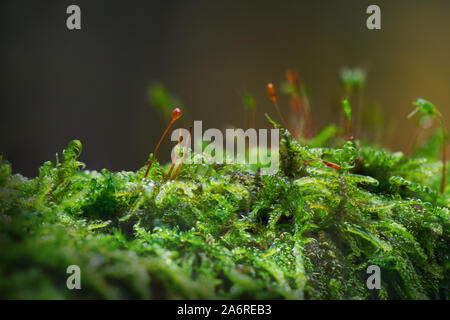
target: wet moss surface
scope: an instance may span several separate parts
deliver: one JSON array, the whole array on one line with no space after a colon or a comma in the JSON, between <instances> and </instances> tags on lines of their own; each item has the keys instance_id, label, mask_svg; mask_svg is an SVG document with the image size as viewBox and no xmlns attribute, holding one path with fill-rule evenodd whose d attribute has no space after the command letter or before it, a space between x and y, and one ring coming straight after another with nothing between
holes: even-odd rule
<instances>
[{"instance_id":1,"label":"wet moss surface","mask_svg":"<svg viewBox=\"0 0 450 320\"><path fill-rule=\"evenodd\" d=\"M236 299L447 299L449 295L449 265L450 188L447 182L444 194L439 193L441 161L422 148L416 157L393 153L354 141L336 141L325 147L317 147L317 139L309 144L300 144L281 128L280 171L272 175L264 175L258 167L233 164L184 164L175 180L166 179L170 164L163 166L155 162L144 181L145 166L136 172L88 171L77 159L81 149L80 141L72 141L56 162L45 162L36 178L31 179L12 173L11 165L1 160L0 175L0 293L1 298L76 298L211 299L215 298ZM81 270L81 290L68 290L66 267L77 264ZM375 264L381 269L381 290L368 290L366 268ZM340 166L339 171L318 161L300 165L309 159L321 159Z\"/></svg>"}]
</instances>

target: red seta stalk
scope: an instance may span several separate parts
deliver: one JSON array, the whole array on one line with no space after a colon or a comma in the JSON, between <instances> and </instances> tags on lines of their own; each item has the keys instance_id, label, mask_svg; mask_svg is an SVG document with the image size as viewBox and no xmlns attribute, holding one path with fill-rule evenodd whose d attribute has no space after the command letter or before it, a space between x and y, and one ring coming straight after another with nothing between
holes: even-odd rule
<instances>
[{"instance_id":1,"label":"red seta stalk","mask_svg":"<svg viewBox=\"0 0 450 320\"><path fill-rule=\"evenodd\" d=\"M438 112L438 120L440 123L442 131L442 174L440 190L441 194L445 194L446 178L446 147L448 136L448 134L447 129L444 122L444 119L440 112Z\"/></svg>"},{"instance_id":2,"label":"red seta stalk","mask_svg":"<svg viewBox=\"0 0 450 320\"><path fill-rule=\"evenodd\" d=\"M185 158L187 151L187 149L191 134L192 126L189 129L189 133L187 139L186 137L186 141L182 157L179 165L172 178L172 180L176 180L175 179L179 171L180 170Z\"/></svg>"},{"instance_id":3,"label":"red seta stalk","mask_svg":"<svg viewBox=\"0 0 450 320\"><path fill-rule=\"evenodd\" d=\"M168 126L164 132L157 145L153 153L152 158L146 172L144 176L144 180L146 178L153 163L157 153L159 147L163 139L167 133L172 124L179 118L180 118L182 114L180 109L179 108L175 108L172 112L172 117L171 121Z\"/></svg>"},{"instance_id":4,"label":"red seta stalk","mask_svg":"<svg viewBox=\"0 0 450 320\"><path fill-rule=\"evenodd\" d=\"M176 152L172 163L168 174L167 179L169 179L171 175L175 165L178 157L178 153L179 153L177 149L177 152ZM179 131L179 136L178 141L176 146L180 145L181 139L181 128Z\"/></svg>"},{"instance_id":5,"label":"red seta stalk","mask_svg":"<svg viewBox=\"0 0 450 320\"><path fill-rule=\"evenodd\" d=\"M444 194L445 192L446 180L446 143L447 143L445 135L444 135L443 139L442 152L442 161L443 165L442 170L441 187L440 190L441 194Z\"/></svg>"},{"instance_id":6,"label":"red seta stalk","mask_svg":"<svg viewBox=\"0 0 450 320\"><path fill-rule=\"evenodd\" d=\"M300 82L299 77L297 72L293 70L286 70L286 78L295 90L291 97L290 103L291 107L291 114L296 115L296 121L298 122L299 128L295 127L296 133L297 134L301 133L303 137L309 139L313 136L312 120L309 100L306 92L304 86ZM300 133L297 129L301 129Z\"/></svg>"},{"instance_id":7,"label":"red seta stalk","mask_svg":"<svg viewBox=\"0 0 450 320\"><path fill-rule=\"evenodd\" d=\"M298 168L313 161L317 161L321 162L327 166L333 169L337 170L341 170L342 168L343 167L339 165L331 162L320 159L312 159L305 161L296 167L295 169L299 169Z\"/></svg>"},{"instance_id":8,"label":"red seta stalk","mask_svg":"<svg viewBox=\"0 0 450 320\"><path fill-rule=\"evenodd\" d=\"M291 134L291 135L295 136L294 131L290 129L288 123L285 118L281 112L281 111L278 104L277 97L274 86L272 83L268 83L267 88L267 90L269 97L273 103L282 121L283 125Z\"/></svg>"}]
</instances>

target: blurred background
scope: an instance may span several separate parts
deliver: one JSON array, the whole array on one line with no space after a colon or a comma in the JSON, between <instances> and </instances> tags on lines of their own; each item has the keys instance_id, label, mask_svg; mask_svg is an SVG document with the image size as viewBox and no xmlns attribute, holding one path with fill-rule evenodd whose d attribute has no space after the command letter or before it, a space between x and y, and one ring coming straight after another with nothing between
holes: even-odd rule
<instances>
[{"instance_id":1,"label":"blurred background","mask_svg":"<svg viewBox=\"0 0 450 320\"><path fill-rule=\"evenodd\" d=\"M203 128L246 127L242 96L247 92L254 96L257 109L255 123L258 128L269 128L264 112L279 120L266 92L266 83L273 82L276 86L284 82L286 69L295 69L309 89L312 109L313 125L316 132L329 123L337 120L336 102L343 93L337 75L341 66L362 67L368 71L364 102L382 113L381 141L392 150L407 151L411 138L418 130L416 121L405 119L412 108L411 102L419 97L432 101L441 111L447 120L450 115L450 1L414 0L380 1L349 0L295 1L119 1L3 0L0 7L1 25L0 153L12 163L14 171L31 177L37 175L39 166L46 160L54 161L56 152L60 152L72 138L81 140L84 148L80 160L87 163L89 169L135 170L144 165L168 122L149 104L148 87L156 80L182 100L181 108L189 113L177 122L175 127L188 127L193 120L203 120ZM66 7L75 3L81 7L82 30L70 32L66 27ZM372 3L381 7L381 30L366 29L366 9ZM168 138L159 151L158 160L168 161L170 144ZM288 99L281 98L282 109L288 111Z\"/></svg>"}]
</instances>

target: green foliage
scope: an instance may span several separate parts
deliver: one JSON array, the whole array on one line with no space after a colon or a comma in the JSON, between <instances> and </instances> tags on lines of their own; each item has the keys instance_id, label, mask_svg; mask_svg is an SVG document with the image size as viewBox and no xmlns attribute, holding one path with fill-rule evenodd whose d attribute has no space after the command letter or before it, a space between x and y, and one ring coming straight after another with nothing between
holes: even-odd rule
<instances>
[{"instance_id":1,"label":"green foliage","mask_svg":"<svg viewBox=\"0 0 450 320\"><path fill-rule=\"evenodd\" d=\"M448 133L447 128L444 122L444 118L437 108L430 102L424 99L419 98L413 104L417 107L408 117L408 118L412 117L415 113L419 111L425 115L425 116L437 118L441 126L442 134L442 174L440 190L441 194L444 194L446 189L446 174L447 176L446 167L446 145L448 138Z\"/></svg>"},{"instance_id":2,"label":"green foliage","mask_svg":"<svg viewBox=\"0 0 450 320\"><path fill-rule=\"evenodd\" d=\"M339 134L341 130L339 127L333 124L331 124L322 129L322 130L309 140L307 141L307 145L312 148L317 147L326 146L330 140L331 140Z\"/></svg>"},{"instance_id":3,"label":"green foliage","mask_svg":"<svg viewBox=\"0 0 450 320\"><path fill-rule=\"evenodd\" d=\"M281 85L281 90L284 94L289 95L298 95L302 94L302 86L298 86L287 81Z\"/></svg>"},{"instance_id":4,"label":"green foliage","mask_svg":"<svg viewBox=\"0 0 450 320\"><path fill-rule=\"evenodd\" d=\"M358 91L362 89L364 87L366 79L366 71L360 68L355 68L343 67L339 72L339 77L342 84L346 92Z\"/></svg>"},{"instance_id":5,"label":"green foliage","mask_svg":"<svg viewBox=\"0 0 450 320\"><path fill-rule=\"evenodd\" d=\"M438 112L437 109L434 104L424 99L420 98L419 98L412 104L416 106L416 108L413 112L408 115L408 118L412 117L415 113L419 111L428 116L432 117L436 116Z\"/></svg>"},{"instance_id":6,"label":"green foliage","mask_svg":"<svg viewBox=\"0 0 450 320\"><path fill-rule=\"evenodd\" d=\"M417 112L421 112L424 116L432 118L436 118L439 122L441 126L444 141L448 140L448 133L447 128L444 122L444 119L442 115L435 105L425 99L419 98L412 104L416 106L416 107L408 116L408 118L410 118L416 114Z\"/></svg>"},{"instance_id":7,"label":"green foliage","mask_svg":"<svg viewBox=\"0 0 450 320\"><path fill-rule=\"evenodd\" d=\"M336 133L335 129L312 142L310 147L301 145L281 127L281 171L274 175L264 175L256 168L233 164L185 164L176 181L164 181L169 168L155 163L146 182L142 180L143 168L136 172L87 171L78 160L82 143L74 141L63 151L61 161L43 163L38 177L31 179L12 173L10 165L0 160L0 294L4 298L127 298L160 299L177 298L200 299L216 298L237 299L447 299L450 286L448 251L450 223L449 198L434 191L439 181L437 160L407 157L401 153L391 153L369 147L360 147L353 140L332 148L319 146ZM65 286L67 265L78 264L82 271L82 290L67 290ZM366 288L366 268L373 263L381 268L382 289L373 291ZM299 166L302 162L317 158L337 164L342 168L337 171L318 161ZM268 118L278 128L277 123Z\"/></svg>"},{"instance_id":8,"label":"green foliage","mask_svg":"<svg viewBox=\"0 0 450 320\"><path fill-rule=\"evenodd\" d=\"M172 116L172 111L175 106L181 105L180 99L177 97L169 93L165 86L159 83L153 83L148 89L148 98L151 105L157 110L159 114L165 118L170 120Z\"/></svg>"},{"instance_id":9,"label":"green foliage","mask_svg":"<svg viewBox=\"0 0 450 320\"><path fill-rule=\"evenodd\" d=\"M247 111L254 112L256 108L256 102L254 96L249 93L245 93L243 96L242 101L244 106Z\"/></svg>"},{"instance_id":10,"label":"green foliage","mask_svg":"<svg viewBox=\"0 0 450 320\"><path fill-rule=\"evenodd\" d=\"M438 160L440 157L442 152L441 147L443 138L443 134L442 130L436 130L431 136L430 138L424 141L418 145L414 151L414 157L433 159Z\"/></svg>"},{"instance_id":11,"label":"green foliage","mask_svg":"<svg viewBox=\"0 0 450 320\"><path fill-rule=\"evenodd\" d=\"M343 113L345 117L348 121L350 121L352 116L352 109L350 104L348 100L349 99L343 99L342 102L342 107Z\"/></svg>"}]
</instances>

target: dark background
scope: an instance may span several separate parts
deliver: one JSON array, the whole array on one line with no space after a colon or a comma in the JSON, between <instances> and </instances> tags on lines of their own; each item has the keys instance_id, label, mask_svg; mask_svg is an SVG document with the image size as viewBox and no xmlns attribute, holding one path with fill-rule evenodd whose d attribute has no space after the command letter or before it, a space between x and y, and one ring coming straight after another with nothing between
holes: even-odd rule
<instances>
[{"instance_id":1,"label":"dark background","mask_svg":"<svg viewBox=\"0 0 450 320\"><path fill-rule=\"evenodd\" d=\"M87 163L89 169L135 170L144 165L164 129L156 112L147 101L147 86L154 80L160 81L181 98L192 119L204 121L203 128L245 125L241 94L247 91L255 95L258 109L257 127L270 127L263 116L266 111L276 116L265 90L266 82L282 83L286 68L295 68L311 90L314 124L316 130L337 119L333 105L340 91L337 75L340 66L363 66L369 70L365 101L381 107L385 114L384 143L394 150L406 150L416 127L406 116L412 108L411 102L418 97L429 99L440 108L446 118L450 113L450 1L414 1L410 0L382 1L185 1L67 1L55 0L29 1L12 0L0 2L1 31L0 151L13 165L14 171L33 177L44 160L51 160L74 138L82 140L84 148L81 160ZM69 31L66 27L66 7L71 4L80 5L82 13L82 31ZM372 32L366 28L366 7L374 3L381 7L382 30ZM167 161L170 142L165 141L158 158ZM176 125L187 127L186 117Z\"/></svg>"}]
</instances>

